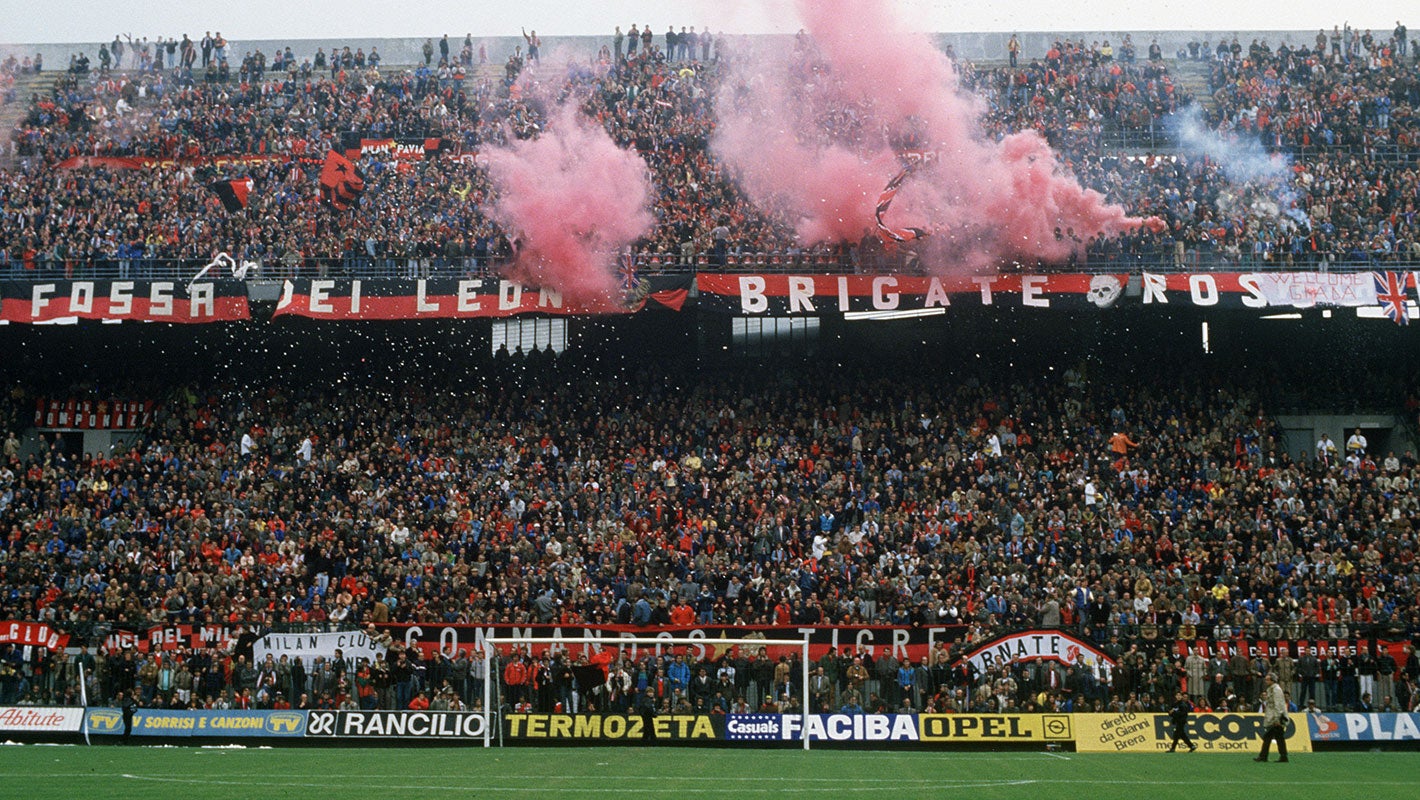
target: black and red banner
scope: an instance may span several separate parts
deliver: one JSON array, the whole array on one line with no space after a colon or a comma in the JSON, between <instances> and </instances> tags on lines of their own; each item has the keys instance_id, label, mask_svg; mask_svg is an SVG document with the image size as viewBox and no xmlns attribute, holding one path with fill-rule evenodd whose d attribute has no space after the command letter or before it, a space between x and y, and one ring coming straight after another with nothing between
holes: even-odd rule
<instances>
[{"instance_id":1,"label":"black and red banner","mask_svg":"<svg viewBox=\"0 0 1420 800\"><path fill-rule=\"evenodd\" d=\"M13 323L56 324L76 323L80 319L114 321L141 321L191 324L248 320L250 315L246 285L239 281L207 281L190 284L174 281L132 280L69 281L37 282L0 281L0 320Z\"/></svg>"},{"instance_id":2,"label":"black and red banner","mask_svg":"<svg viewBox=\"0 0 1420 800\"><path fill-rule=\"evenodd\" d=\"M144 628L132 628L118 625L112 626L102 638L90 643L107 652L115 652L130 648L142 652L168 651L180 648L190 650L210 648L229 649L239 636L234 626L215 624L196 625L190 624L171 624Z\"/></svg>"},{"instance_id":3,"label":"black and red banner","mask_svg":"<svg viewBox=\"0 0 1420 800\"><path fill-rule=\"evenodd\" d=\"M436 137L430 138L390 138L374 139L362 138L358 140L358 147L348 147L345 151L346 157L352 160L368 157L385 160L408 161L416 161L434 157L452 149L452 143Z\"/></svg>"},{"instance_id":4,"label":"black and red banner","mask_svg":"<svg viewBox=\"0 0 1420 800\"><path fill-rule=\"evenodd\" d=\"M1096 305L1104 308L1117 302L1128 281L1128 275L1088 275L1078 274L933 277L886 275L699 274L696 280L700 304L708 310L737 315L776 315L888 312L949 308L956 304L1011 305L1041 308Z\"/></svg>"},{"instance_id":5,"label":"black and red banner","mask_svg":"<svg viewBox=\"0 0 1420 800\"><path fill-rule=\"evenodd\" d=\"M155 405L154 401L86 400L71 398L67 399L37 399L34 426L39 429L128 430L144 427L152 421Z\"/></svg>"},{"instance_id":6,"label":"black and red banner","mask_svg":"<svg viewBox=\"0 0 1420 800\"><path fill-rule=\"evenodd\" d=\"M1290 310L1320 307L1381 307L1372 272L1265 272L1208 272L1165 274L1027 274L932 277L889 275L775 274L699 274L696 279L700 303L708 310L737 315L887 314L950 309L955 306L996 306L1040 309L1105 308L1128 305L1159 308L1285 309ZM1412 303L1418 282L1411 273L1389 273L1396 276L1396 284Z\"/></svg>"},{"instance_id":7,"label":"black and red banner","mask_svg":"<svg viewBox=\"0 0 1420 800\"><path fill-rule=\"evenodd\" d=\"M641 278L635 290L616 296L576 302L553 290L528 287L511 280L487 278L385 279L302 279L287 281L274 316L285 315L334 320L393 320L504 317L533 313L562 316L628 314L651 309L680 310L687 298L692 278L688 275Z\"/></svg>"},{"instance_id":8,"label":"black and red banner","mask_svg":"<svg viewBox=\"0 0 1420 800\"><path fill-rule=\"evenodd\" d=\"M70 636L42 623L7 620L0 622L0 645L40 647L50 650L57 650L66 647Z\"/></svg>"}]
</instances>

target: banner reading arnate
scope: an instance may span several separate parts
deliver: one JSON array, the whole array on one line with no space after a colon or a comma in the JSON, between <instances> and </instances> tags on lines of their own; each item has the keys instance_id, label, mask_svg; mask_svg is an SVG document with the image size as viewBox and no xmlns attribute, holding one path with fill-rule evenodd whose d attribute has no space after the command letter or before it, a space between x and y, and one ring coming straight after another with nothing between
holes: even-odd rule
<instances>
[{"instance_id":1,"label":"banner reading arnate","mask_svg":"<svg viewBox=\"0 0 1420 800\"><path fill-rule=\"evenodd\" d=\"M1023 661L1054 661L1069 665L1083 664L1092 667L1102 664L1113 666L1113 661L1105 654L1086 642L1059 631L1045 630L1015 633L999 636L975 647L964 657L980 672L984 673L995 666Z\"/></svg>"},{"instance_id":2,"label":"banner reading arnate","mask_svg":"<svg viewBox=\"0 0 1420 800\"><path fill-rule=\"evenodd\" d=\"M1167 714L1073 714L1077 752L1159 752L1167 749L1172 739L1172 722ZM1201 713L1190 716L1188 734L1201 752L1235 753L1259 749L1264 728L1261 714ZM1285 728L1288 751L1311 752L1311 740L1305 722L1300 727L1296 724L1301 715L1293 714Z\"/></svg>"}]
</instances>

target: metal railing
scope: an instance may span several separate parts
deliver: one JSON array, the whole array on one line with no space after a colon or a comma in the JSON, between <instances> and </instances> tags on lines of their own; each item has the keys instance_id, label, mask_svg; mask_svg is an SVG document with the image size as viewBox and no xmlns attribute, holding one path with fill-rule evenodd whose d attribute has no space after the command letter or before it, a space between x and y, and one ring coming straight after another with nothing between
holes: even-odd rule
<instances>
[{"instance_id":1,"label":"metal railing","mask_svg":"<svg viewBox=\"0 0 1420 800\"><path fill-rule=\"evenodd\" d=\"M1396 256L1367 258L1311 254L1262 257L1186 251L1180 259L1171 253L1132 253L1086 254L1066 262L1004 261L997 266L1002 274L1068 273L1101 274L1148 272L1166 274L1197 272L1272 272L1295 271L1351 272L1381 269L1403 271L1420 270L1420 261ZM918 258L852 249L829 251L733 251L720 255L707 253L679 254L640 252L631 257L640 275L787 273L846 274L930 274L932 269ZM259 269L246 273L248 279L282 280L303 278L420 279L498 278L507 262L488 258L464 257L376 258L351 256L305 259L295 265L279 260L259 262ZM0 280L31 283L77 280L150 280L188 282L209 263L206 258L148 259L36 259L28 261L12 260L0 261ZM232 277L214 270L208 273L208 278Z\"/></svg>"}]
</instances>

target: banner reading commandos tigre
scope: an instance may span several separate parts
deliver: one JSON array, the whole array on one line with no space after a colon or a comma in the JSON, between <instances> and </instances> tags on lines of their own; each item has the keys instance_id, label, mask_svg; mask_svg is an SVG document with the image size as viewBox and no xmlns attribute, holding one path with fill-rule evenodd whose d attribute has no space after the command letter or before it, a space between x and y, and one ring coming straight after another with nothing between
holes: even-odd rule
<instances>
[{"instance_id":1,"label":"banner reading commandos tigre","mask_svg":"<svg viewBox=\"0 0 1420 800\"><path fill-rule=\"evenodd\" d=\"M599 646L623 649L632 657L670 651L687 653L690 657L716 659L733 652L744 652L746 648L764 648L756 639L800 639L809 634L810 658L820 658L831 648L837 652L863 650L875 656L891 651L896 658L916 661L929 655L939 647L957 642L966 631L966 626L897 627L891 626L794 627L746 626L642 627L610 625L563 626L549 625L426 625L394 624L378 626L381 632L389 634L395 642L427 654L437 649L451 654L459 650L482 649L485 639L514 636L558 639L566 637L599 637ZM631 644L618 640L631 637L684 638L704 641L689 645ZM530 647L535 654L555 649L578 654L594 652L594 646L583 642L570 642L564 646L541 644ZM793 655L801 649L790 644L767 648L771 656Z\"/></svg>"}]
</instances>

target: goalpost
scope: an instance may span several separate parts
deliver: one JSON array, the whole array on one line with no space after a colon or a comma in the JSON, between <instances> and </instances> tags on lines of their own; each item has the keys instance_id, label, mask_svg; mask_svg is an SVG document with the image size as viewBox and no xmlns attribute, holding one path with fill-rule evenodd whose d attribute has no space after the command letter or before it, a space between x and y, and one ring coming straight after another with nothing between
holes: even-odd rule
<instances>
[{"instance_id":1,"label":"goalpost","mask_svg":"<svg viewBox=\"0 0 1420 800\"><path fill-rule=\"evenodd\" d=\"M801 652L801 707L803 739L803 750L809 750L808 719L811 712L809 687L810 667L809 650L810 642L809 633L801 639L743 639L729 640L698 638L648 637L624 637L612 639L599 637L570 637L488 636L482 643L487 673L484 682L483 706L486 720L484 727L484 747L492 747L492 730L495 723L501 725L500 712L492 707L492 684L501 679L500 660L502 656L499 646L514 648L524 645L547 645L563 650L569 650L571 645L581 644L589 650L637 648L646 647L658 655L663 647L688 646L711 646L731 642L740 647L798 647Z\"/></svg>"}]
</instances>

